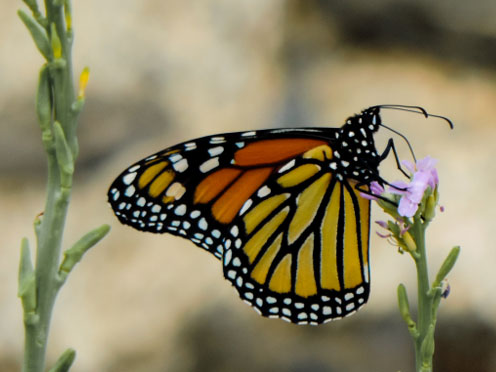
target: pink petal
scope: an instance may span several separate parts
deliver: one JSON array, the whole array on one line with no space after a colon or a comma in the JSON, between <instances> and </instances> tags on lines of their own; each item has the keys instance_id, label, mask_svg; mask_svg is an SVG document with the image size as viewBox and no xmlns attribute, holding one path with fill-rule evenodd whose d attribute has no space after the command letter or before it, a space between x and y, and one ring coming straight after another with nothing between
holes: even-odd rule
<instances>
[{"instance_id":1,"label":"pink petal","mask_svg":"<svg viewBox=\"0 0 496 372\"><path fill-rule=\"evenodd\" d=\"M385 191L382 185L381 185L376 181L372 181L370 185L370 190L373 194L377 195L381 195Z\"/></svg>"},{"instance_id":2,"label":"pink petal","mask_svg":"<svg viewBox=\"0 0 496 372\"><path fill-rule=\"evenodd\" d=\"M371 193L360 192L360 196L361 196L366 199L371 200L377 200L377 196L379 196L385 192L384 188L376 181L372 181L369 187Z\"/></svg>"},{"instance_id":3,"label":"pink petal","mask_svg":"<svg viewBox=\"0 0 496 372\"><path fill-rule=\"evenodd\" d=\"M430 174L423 172L416 172L408 188L408 193L406 194L409 199L413 202L417 203L417 204L421 201L425 191L429 185L429 181L431 180Z\"/></svg>"},{"instance_id":4,"label":"pink petal","mask_svg":"<svg viewBox=\"0 0 496 372\"><path fill-rule=\"evenodd\" d=\"M413 174L416 170L416 165L411 162L407 160L403 160L402 159L401 164L405 166L410 173Z\"/></svg>"},{"instance_id":5,"label":"pink petal","mask_svg":"<svg viewBox=\"0 0 496 372\"><path fill-rule=\"evenodd\" d=\"M401 227L400 232L400 236L401 236L406 232L409 230L410 226L403 225L403 227Z\"/></svg>"},{"instance_id":6,"label":"pink petal","mask_svg":"<svg viewBox=\"0 0 496 372\"><path fill-rule=\"evenodd\" d=\"M378 220L380 221L375 221L375 223L379 225L381 227L385 229L388 229L388 226L386 222L384 221L382 221Z\"/></svg>"},{"instance_id":7,"label":"pink petal","mask_svg":"<svg viewBox=\"0 0 496 372\"><path fill-rule=\"evenodd\" d=\"M393 235L391 234L382 234L376 231L376 233L379 237L384 238L389 238Z\"/></svg>"},{"instance_id":8,"label":"pink petal","mask_svg":"<svg viewBox=\"0 0 496 372\"><path fill-rule=\"evenodd\" d=\"M398 213L402 216L407 217L412 217L416 212L418 208L418 203L413 202L409 199L406 197L402 197L399 203L398 209Z\"/></svg>"},{"instance_id":9,"label":"pink petal","mask_svg":"<svg viewBox=\"0 0 496 372\"><path fill-rule=\"evenodd\" d=\"M439 179L437 171L434 167L432 170L431 168L431 176L429 184L429 185L433 190L439 183Z\"/></svg>"},{"instance_id":10,"label":"pink petal","mask_svg":"<svg viewBox=\"0 0 496 372\"><path fill-rule=\"evenodd\" d=\"M407 192L408 186L408 184L403 181L395 181L390 184L389 191L391 193L401 195L405 195L408 191Z\"/></svg>"},{"instance_id":11,"label":"pink petal","mask_svg":"<svg viewBox=\"0 0 496 372\"><path fill-rule=\"evenodd\" d=\"M438 160L431 157L429 155L424 158L417 161L417 167L418 171L430 171L432 168L433 170Z\"/></svg>"},{"instance_id":12,"label":"pink petal","mask_svg":"<svg viewBox=\"0 0 496 372\"><path fill-rule=\"evenodd\" d=\"M368 194L370 193L360 192L360 196L365 199L370 200L377 200L378 198L374 195Z\"/></svg>"}]
</instances>

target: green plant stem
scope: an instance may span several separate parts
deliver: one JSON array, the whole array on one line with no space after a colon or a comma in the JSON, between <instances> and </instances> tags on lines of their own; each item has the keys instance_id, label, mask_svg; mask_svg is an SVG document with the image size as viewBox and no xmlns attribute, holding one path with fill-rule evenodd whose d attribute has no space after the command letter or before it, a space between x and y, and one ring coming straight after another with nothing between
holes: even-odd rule
<instances>
[{"instance_id":1,"label":"green plant stem","mask_svg":"<svg viewBox=\"0 0 496 372\"><path fill-rule=\"evenodd\" d=\"M57 0L45 0L45 6L48 24L55 24L55 30L61 42L62 54L65 63L59 74L53 73L54 86L58 93L54 95L54 110L55 116L62 126L69 144L73 152L75 159L78 153L76 132L77 122L74 120L76 116L71 107L75 101L75 91L73 81L72 58L71 48L72 50L73 35L72 30L67 30L65 25L64 16L64 7L60 5L56 5ZM52 36L52 30L49 25L48 32L50 37Z\"/></svg>"},{"instance_id":2,"label":"green plant stem","mask_svg":"<svg viewBox=\"0 0 496 372\"><path fill-rule=\"evenodd\" d=\"M418 336L415 341L415 349L416 367L417 371L426 372L432 371L432 356L425 355L422 346L429 340L425 339L430 335L429 329L433 322L432 316L434 312L432 310L432 298L429 294L430 287L426 252L425 241L425 226L420 219L420 217L416 217L412 226L413 230L414 239L417 247L416 251L417 255L413 255L417 270L418 300L418 311L417 326Z\"/></svg>"},{"instance_id":3,"label":"green plant stem","mask_svg":"<svg viewBox=\"0 0 496 372\"><path fill-rule=\"evenodd\" d=\"M58 267L60 259L62 238L70 195L70 189L62 189L60 185L60 177L56 160L53 156L48 155L48 174L47 197L43 219L38 238L38 250L36 264L37 305L36 312L38 316L37 321L31 324L25 324L25 353L23 367L23 372L43 371L44 367L47 343L52 312L56 297L60 286L57 276Z\"/></svg>"},{"instance_id":4,"label":"green plant stem","mask_svg":"<svg viewBox=\"0 0 496 372\"><path fill-rule=\"evenodd\" d=\"M36 259L34 269L31 264L29 245L26 238L22 244L19 277L19 293L24 309L25 343L23 364L22 368L23 372L41 372L45 370L45 360L52 313L57 295L68 274L86 251L103 237L109 230L108 226L103 226L87 234L70 250L66 251L63 267L61 265L62 241L66 217L71 194L74 165L78 152L76 131L78 117L84 103L84 91L76 98L73 77L71 52L73 36L71 27L66 27L66 21L71 24L69 0L45 0L45 18L40 14L35 0L24 0L32 11L34 19L20 10L19 15L29 30L35 43L47 62L41 69L37 97L37 113L48 163L46 201L43 214L35 220L35 230L37 242ZM69 349L61 357L52 371L67 371L75 357L75 351Z\"/></svg>"},{"instance_id":5,"label":"green plant stem","mask_svg":"<svg viewBox=\"0 0 496 372\"><path fill-rule=\"evenodd\" d=\"M406 324L414 342L415 352L416 372L432 372L433 368L433 358L435 345L434 340L434 335L437 318L437 313L443 294L442 283L456 262L460 252L460 246L453 247L441 266L435 278L434 282L430 285L429 278L427 260L427 251L425 243L425 232L429 221L420 219L420 215L416 215L409 231L413 237L414 243L410 244L414 249L409 252L415 262L417 271L418 300L417 309L417 323L413 320L410 314L410 307L406 290L403 284L398 285L398 302L400 313Z\"/></svg>"}]
</instances>

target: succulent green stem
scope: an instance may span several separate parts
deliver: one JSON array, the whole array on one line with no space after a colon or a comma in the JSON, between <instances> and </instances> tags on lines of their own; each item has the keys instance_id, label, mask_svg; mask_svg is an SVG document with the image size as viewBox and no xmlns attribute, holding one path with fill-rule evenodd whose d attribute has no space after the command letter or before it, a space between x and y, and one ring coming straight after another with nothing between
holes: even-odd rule
<instances>
[{"instance_id":1,"label":"succulent green stem","mask_svg":"<svg viewBox=\"0 0 496 372\"><path fill-rule=\"evenodd\" d=\"M412 233L417 246L416 255L414 258L417 270L418 300L418 317L417 322L418 336L415 341L415 352L417 371L427 372L432 370L432 355L427 356L422 348L428 342L427 338L431 336L433 344L433 330L429 332L430 327L436 326L432 322L432 299L429 295L430 287L425 242L425 228L419 216L415 216L412 228Z\"/></svg>"},{"instance_id":2,"label":"succulent green stem","mask_svg":"<svg viewBox=\"0 0 496 372\"><path fill-rule=\"evenodd\" d=\"M105 225L88 233L70 249L66 251L62 262L62 242L65 222L71 194L75 163L78 153L76 130L78 117L84 103L84 87L80 91L77 97L74 85L71 53L73 36L72 31L72 18L69 0L45 0L45 17L41 14L36 0L24 0L31 11L32 16L22 11L18 12L19 16L28 29L37 47L46 60L40 71L36 100L36 110L48 163L47 186L45 207L43 213L36 217L34 225L37 245L35 266L33 267L28 241L24 239L21 246L21 259L19 267L19 296L22 302L24 313L25 337L24 359L22 368L23 372L41 372L45 370L45 358L53 307L58 293L68 274L86 251L99 241L109 231L109 227ZM56 364L50 371L57 372L68 371L75 357L75 351L69 348L59 359ZM88 72L85 68L84 86L88 80Z\"/></svg>"},{"instance_id":3,"label":"succulent green stem","mask_svg":"<svg viewBox=\"0 0 496 372\"><path fill-rule=\"evenodd\" d=\"M409 251L416 264L417 274L418 297L417 312L417 320L415 323L410 315L409 305L406 290L402 284L398 287L398 300L400 312L405 322L414 341L415 350L416 372L432 372L433 368L434 342L434 335L437 318L437 312L442 296L442 292L441 283L453 267L460 252L460 247L454 247L441 266L431 287L429 280L426 245L425 242L425 232L428 225L428 221L422 219L419 214L413 217L413 223L409 230L415 243L415 251Z\"/></svg>"}]
</instances>

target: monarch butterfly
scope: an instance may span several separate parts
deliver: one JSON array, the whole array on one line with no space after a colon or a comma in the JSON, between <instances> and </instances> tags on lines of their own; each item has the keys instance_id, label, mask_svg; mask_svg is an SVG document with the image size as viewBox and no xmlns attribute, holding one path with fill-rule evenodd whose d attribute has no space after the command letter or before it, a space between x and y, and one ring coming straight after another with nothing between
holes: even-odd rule
<instances>
[{"instance_id":1,"label":"monarch butterfly","mask_svg":"<svg viewBox=\"0 0 496 372\"><path fill-rule=\"evenodd\" d=\"M416 112L435 117L418 106L380 105L370 107L351 117L339 128L274 129L223 134L205 137L175 145L135 163L119 175L109 189L108 200L120 222L140 230L156 233L168 233L186 238L221 260L225 278L231 282L243 300L264 316L280 318L298 324L319 324L351 314L367 302L370 288L369 249L370 201L360 195L372 181L387 184L379 175L378 166L392 149L397 157L392 139L381 154L376 151L373 136L382 125L380 109L395 109Z\"/></svg>"}]
</instances>

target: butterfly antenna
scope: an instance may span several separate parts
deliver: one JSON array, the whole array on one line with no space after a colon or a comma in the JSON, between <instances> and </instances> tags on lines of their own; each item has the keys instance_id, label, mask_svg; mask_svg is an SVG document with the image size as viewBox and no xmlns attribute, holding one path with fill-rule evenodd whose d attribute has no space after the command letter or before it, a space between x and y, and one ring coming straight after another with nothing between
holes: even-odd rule
<instances>
[{"instance_id":1,"label":"butterfly antenna","mask_svg":"<svg viewBox=\"0 0 496 372\"><path fill-rule=\"evenodd\" d=\"M377 107L381 109L390 109L402 111L412 112L416 113L421 114L427 118L429 117L433 117L441 119L447 122L451 129L455 128L454 127L453 122L448 118L444 116L433 114L428 113L423 107L418 106L402 105L387 104L383 105L378 105L373 107Z\"/></svg>"}]
</instances>

